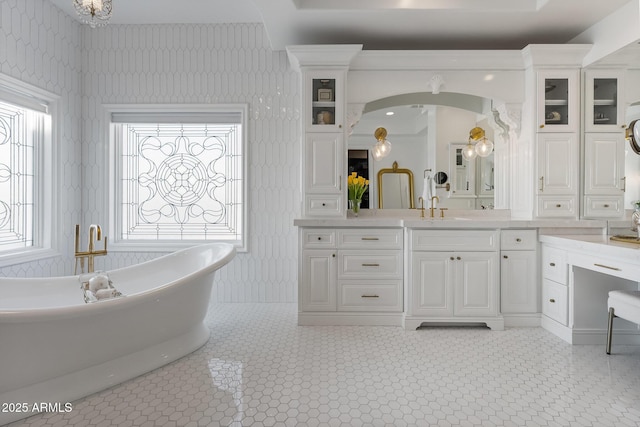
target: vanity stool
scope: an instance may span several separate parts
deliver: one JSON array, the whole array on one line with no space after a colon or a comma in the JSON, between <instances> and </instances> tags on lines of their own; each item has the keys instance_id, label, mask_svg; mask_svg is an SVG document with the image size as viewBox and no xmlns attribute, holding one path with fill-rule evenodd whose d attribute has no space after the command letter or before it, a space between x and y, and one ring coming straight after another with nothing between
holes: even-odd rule
<instances>
[{"instance_id":1,"label":"vanity stool","mask_svg":"<svg viewBox=\"0 0 640 427\"><path fill-rule=\"evenodd\" d=\"M619 317L637 324L640 324L640 291L615 290L610 292L608 298L608 307L609 311L607 335L606 353L611 354L613 319L615 317Z\"/></svg>"}]
</instances>

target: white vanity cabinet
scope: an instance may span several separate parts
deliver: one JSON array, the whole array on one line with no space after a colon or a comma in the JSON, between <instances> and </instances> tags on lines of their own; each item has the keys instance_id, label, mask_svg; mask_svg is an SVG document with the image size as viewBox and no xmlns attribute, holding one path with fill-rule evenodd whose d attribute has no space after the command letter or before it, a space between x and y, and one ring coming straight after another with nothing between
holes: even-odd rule
<instances>
[{"instance_id":1,"label":"white vanity cabinet","mask_svg":"<svg viewBox=\"0 0 640 427\"><path fill-rule=\"evenodd\" d=\"M335 325L345 324L352 325L400 325L402 320L403 304L403 233L401 228L300 228L300 242L302 249L299 277L299 324L304 325L330 324Z\"/></svg>"},{"instance_id":2,"label":"white vanity cabinet","mask_svg":"<svg viewBox=\"0 0 640 427\"><path fill-rule=\"evenodd\" d=\"M536 191L537 197L537 216L542 218L553 217L576 218L578 214L578 163L579 154L577 133L538 133L537 138L537 168L538 174Z\"/></svg>"},{"instance_id":3,"label":"white vanity cabinet","mask_svg":"<svg viewBox=\"0 0 640 427\"><path fill-rule=\"evenodd\" d=\"M301 149L302 169L301 180L302 202L302 216L309 217L337 218L346 216L346 208L345 125L347 72L352 59L363 49L361 45L324 45L320 46L287 46L287 53L293 68L300 72L301 82L301 121L302 145Z\"/></svg>"},{"instance_id":4,"label":"white vanity cabinet","mask_svg":"<svg viewBox=\"0 0 640 427\"><path fill-rule=\"evenodd\" d=\"M501 257L500 261L501 277L501 306L500 310L509 325L518 326L534 326L539 325L539 296L537 274L538 269L537 254L537 230L501 230Z\"/></svg>"},{"instance_id":5,"label":"white vanity cabinet","mask_svg":"<svg viewBox=\"0 0 640 427\"><path fill-rule=\"evenodd\" d=\"M621 132L613 133L599 133L594 132L585 134L584 165L584 216L588 218L618 218L624 215L624 195L626 180L625 176L624 137Z\"/></svg>"},{"instance_id":6,"label":"white vanity cabinet","mask_svg":"<svg viewBox=\"0 0 640 427\"><path fill-rule=\"evenodd\" d=\"M309 133L305 136L304 153L305 162L304 167L304 210L306 216L322 216L333 217L343 215L345 211L344 198L342 190L343 182L343 158L344 150L343 135L339 133Z\"/></svg>"},{"instance_id":7,"label":"white vanity cabinet","mask_svg":"<svg viewBox=\"0 0 640 427\"><path fill-rule=\"evenodd\" d=\"M568 323L568 300L569 296L568 283L568 268L566 251L542 243L541 248L542 298L542 316L541 323L543 327L553 331L558 329L558 326L566 327Z\"/></svg>"},{"instance_id":8,"label":"white vanity cabinet","mask_svg":"<svg viewBox=\"0 0 640 427\"><path fill-rule=\"evenodd\" d=\"M622 218L624 214L624 193L626 185L624 152L625 136L623 89L623 73L618 70L595 70L585 71L585 95L584 176L583 216L587 218Z\"/></svg>"},{"instance_id":9,"label":"white vanity cabinet","mask_svg":"<svg viewBox=\"0 0 640 427\"><path fill-rule=\"evenodd\" d=\"M461 322L484 323L493 329L500 330L504 328L503 318L499 314L498 278L499 264L498 252L499 242L499 232L495 230L430 230L410 229L408 232L410 257L407 270L406 295L404 325L405 329L414 329L426 322Z\"/></svg>"},{"instance_id":10,"label":"white vanity cabinet","mask_svg":"<svg viewBox=\"0 0 640 427\"><path fill-rule=\"evenodd\" d=\"M536 69L536 142L537 146L536 161L536 216L540 218L577 218L579 213L578 197L580 110L580 70L576 69Z\"/></svg>"}]
</instances>

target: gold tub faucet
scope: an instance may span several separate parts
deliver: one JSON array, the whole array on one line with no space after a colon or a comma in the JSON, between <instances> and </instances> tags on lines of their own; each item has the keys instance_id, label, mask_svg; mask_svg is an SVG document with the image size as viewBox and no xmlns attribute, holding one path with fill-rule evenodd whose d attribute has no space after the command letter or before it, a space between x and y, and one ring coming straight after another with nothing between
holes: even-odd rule
<instances>
[{"instance_id":1,"label":"gold tub faucet","mask_svg":"<svg viewBox=\"0 0 640 427\"><path fill-rule=\"evenodd\" d=\"M103 256L107 254L107 236L104 237L104 246L102 250L95 250L95 244L97 240L102 240L102 233L100 225L94 224L90 225L88 232L88 240L87 251L80 251L80 225L76 223L75 234L75 257L76 261L74 274L78 274L78 263L80 266L80 272L84 273L84 260L86 257L88 261L87 266L87 272L94 272L94 258L97 256Z\"/></svg>"}]
</instances>

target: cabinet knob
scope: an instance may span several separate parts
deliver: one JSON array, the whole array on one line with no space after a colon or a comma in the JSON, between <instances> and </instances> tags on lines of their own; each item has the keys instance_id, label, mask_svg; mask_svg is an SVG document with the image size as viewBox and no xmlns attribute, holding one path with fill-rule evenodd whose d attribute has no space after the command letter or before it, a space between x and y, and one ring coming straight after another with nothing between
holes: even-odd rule
<instances>
[{"instance_id":1,"label":"cabinet knob","mask_svg":"<svg viewBox=\"0 0 640 427\"><path fill-rule=\"evenodd\" d=\"M539 126L541 129L545 127L545 126L546 125L542 124Z\"/></svg>"},{"instance_id":2,"label":"cabinet knob","mask_svg":"<svg viewBox=\"0 0 640 427\"><path fill-rule=\"evenodd\" d=\"M556 204L556 208L559 208L563 205L560 204Z\"/></svg>"},{"instance_id":3,"label":"cabinet knob","mask_svg":"<svg viewBox=\"0 0 640 427\"><path fill-rule=\"evenodd\" d=\"M320 241L323 239L320 237L318 237L318 240Z\"/></svg>"},{"instance_id":4,"label":"cabinet knob","mask_svg":"<svg viewBox=\"0 0 640 427\"><path fill-rule=\"evenodd\" d=\"M605 204L604 207L605 208L609 208L609 204Z\"/></svg>"},{"instance_id":5,"label":"cabinet knob","mask_svg":"<svg viewBox=\"0 0 640 427\"><path fill-rule=\"evenodd\" d=\"M553 299L549 299L550 304L551 303L555 303L556 302L555 299L551 298Z\"/></svg>"},{"instance_id":6,"label":"cabinet knob","mask_svg":"<svg viewBox=\"0 0 640 427\"><path fill-rule=\"evenodd\" d=\"M457 256L459 257L456 257L457 260L461 260L461 257Z\"/></svg>"},{"instance_id":7,"label":"cabinet knob","mask_svg":"<svg viewBox=\"0 0 640 427\"><path fill-rule=\"evenodd\" d=\"M325 205L326 207L326 203L322 203L323 208Z\"/></svg>"},{"instance_id":8,"label":"cabinet knob","mask_svg":"<svg viewBox=\"0 0 640 427\"><path fill-rule=\"evenodd\" d=\"M503 255L504 260L505 259L508 259L508 256L507 255Z\"/></svg>"},{"instance_id":9,"label":"cabinet knob","mask_svg":"<svg viewBox=\"0 0 640 427\"><path fill-rule=\"evenodd\" d=\"M335 258L336 256L336 254L332 254L332 257Z\"/></svg>"},{"instance_id":10,"label":"cabinet knob","mask_svg":"<svg viewBox=\"0 0 640 427\"><path fill-rule=\"evenodd\" d=\"M454 260L454 257L452 256L451 255L450 260Z\"/></svg>"},{"instance_id":11,"label":"cabinet knob","mask_svg":"<svg viewBox=\"0 0 640 427\"><path fill-rule=\"evenodd\" d=\"M556 265L556 264L552 262L549 264L551 267L555 267Z\"/></svg>"},{"instance_id":12,"label":"cabinet knob","mask_svg":"<svg viewBox=\"0 0 640 427\"><path fill-rule=\"evenodd\" d=\"M516 242L519 242L517 243L521 242L521 238L516 238Z\"/></svg>"}]
</instances>

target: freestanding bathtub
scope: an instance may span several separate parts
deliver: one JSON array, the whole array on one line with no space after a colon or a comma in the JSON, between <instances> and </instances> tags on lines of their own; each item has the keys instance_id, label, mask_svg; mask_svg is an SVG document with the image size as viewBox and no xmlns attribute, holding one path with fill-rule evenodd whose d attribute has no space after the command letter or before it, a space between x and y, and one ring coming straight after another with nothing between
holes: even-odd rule
<instances>
[{"instance_id":1,"label":"freestanding bathtub","mask_svg":"<svg viewBox=\"0 0 640 427\"><path fill-rule=\"evenodd\" d=\"M115 288L124 296L85 304L78 276L47 278L0 278L0 405L0 425L35 414L43 403L64 411L67 403L137 376L173 361L201 347L209 339L209 330L203 323L208 307L215 271L229 262L236 255L233 246L226 244L207 244L183 250L140 264L107 272Z\"/></svg>"}]
</instances>

